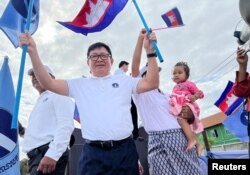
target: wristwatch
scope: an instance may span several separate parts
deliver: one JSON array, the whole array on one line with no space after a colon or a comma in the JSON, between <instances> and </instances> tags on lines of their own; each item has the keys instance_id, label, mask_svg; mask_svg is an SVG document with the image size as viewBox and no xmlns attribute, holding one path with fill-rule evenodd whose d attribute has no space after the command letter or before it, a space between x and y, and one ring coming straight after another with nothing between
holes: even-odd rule
<instances>
[{"instance_id":1,"label":"wristwatch","mask_svg":"<svg viewBox=\"0 0 250 175\"><path fill-rule=\"evenodd\" d=\"M152 52L154 53L149 53L147 54L147 58L157 57L157 56L156 52Z\"/></svg>"}]
</instances>

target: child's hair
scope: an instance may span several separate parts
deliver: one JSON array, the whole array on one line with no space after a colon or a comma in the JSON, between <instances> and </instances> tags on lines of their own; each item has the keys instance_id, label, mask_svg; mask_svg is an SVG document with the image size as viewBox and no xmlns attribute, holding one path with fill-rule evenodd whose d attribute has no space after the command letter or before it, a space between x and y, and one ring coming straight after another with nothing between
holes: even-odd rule
<instances>
[{"instance_id":1,"label":"child's hair","mask_svg":"<svg viewBox=\"0 0 250 175\"><path fill-rule=\"evenodd\" d=\"M190 74L190 69L187 63L188 62L179 62L174 65L176 66L182 66L183 67L187 77L185 78L188 79Z\"/></svg>"}]
</instances>

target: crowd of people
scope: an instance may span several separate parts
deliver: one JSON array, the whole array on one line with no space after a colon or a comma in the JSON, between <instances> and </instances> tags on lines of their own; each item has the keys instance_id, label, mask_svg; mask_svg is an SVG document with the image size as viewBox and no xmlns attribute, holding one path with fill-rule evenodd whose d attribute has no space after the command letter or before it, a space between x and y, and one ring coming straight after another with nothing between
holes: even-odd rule
<instances>
[{"instance_id":1,"label":"crowd of people","mask_svg":"<svg viewBox=\"0 0 250 175\"><path fill-rule=\"evenodd\" d=\"M158 65L156 59L157 55L152 45L152 41L156 41L156 36L153 31L149 36L143 28L139 33L132 58L131 74L127 73L129 69L129 63L125 61L120 62L119 67L114 73L110 72L115 59L108 44L100 42L90 45L87 52L86 62L91 72L90 76L67 80L56 79L53 71L41 61L35 42L29 33L20 34L20 46L27 45L32 67L28 72L33 86L39 92L39 97L29 117L28 125L20 131L24 137L23 144L23 151L27 154L30 175L50 174L63 175L68 161L68 147L74 127L73 120L75 106L77 106L80 116L82 137L85 141L79 160L77 173L81 175L113 174L120 175L142 175L143 171L136 148L134 140L138 138L138 132L137 113L141 120L144 128L148 135L148 163L150 175L160 175L203 174L198 159L203 149L194 135L204 130L199 118L200 109L196 101L203 98L204 94L195 83L189 80L190 68L186 62L179 61L174 65L172 77L175 84L173 90L164 93L160 88L160 73L161 69ZM238 48L237 57L239 69L236 74L235 94L240 97L248 97L250 93L250 80L247 69L248 56L244 50ZM141 66L143 46L147 57L146 66Z\"/></svg>"}]
</instances>

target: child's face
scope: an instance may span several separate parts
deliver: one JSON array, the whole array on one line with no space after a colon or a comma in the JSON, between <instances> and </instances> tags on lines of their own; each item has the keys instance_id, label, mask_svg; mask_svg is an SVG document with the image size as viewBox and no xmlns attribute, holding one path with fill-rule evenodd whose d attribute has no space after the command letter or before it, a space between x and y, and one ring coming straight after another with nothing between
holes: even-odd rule
<instances>
[{"instance_id":1,"label":"child's face","mask_svg":"<svg viewBox=\"0 0 250 175\"><path fill-rule=\"evenodd\" d=\"M172 78L175 83L177 83L177 84L185 81L187 76L186 77L186 73L183 66L175 66L173 72L173 78Z\"/></svg>"}]
</instances>

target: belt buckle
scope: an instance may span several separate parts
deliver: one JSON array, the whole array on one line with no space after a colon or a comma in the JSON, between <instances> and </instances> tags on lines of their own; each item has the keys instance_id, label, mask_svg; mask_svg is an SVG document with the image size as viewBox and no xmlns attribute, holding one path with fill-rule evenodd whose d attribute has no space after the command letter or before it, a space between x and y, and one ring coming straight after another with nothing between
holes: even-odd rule
<instances>
[{"instance_id":1,"label":"belt buckle","mask_svg":"<svg viewBox=\"0 0 250 175\"><path fill-rule=\"evenodd\" d=\"M111 139L110 143L111 147L114 147L113 141Z\"/></svg>"},{"instance_id":2,"label":"belt buckle","mask_svg":"<svg viewBox=\"0 0 250 175\"><path fill-rule=\"evenodd\" d=\"M104 142L102 142L104 141L100 142L101 146L101 148L104 148Z\"/></svg>"},{"instance_id":3,"label":"belt buckle","mask_svg":"<svg viewBox=\"0 0 250 175\"><path fill-rule=\"evenodd\" d=\"M100 142L102 148L110 148L114 147L114 144L112 140L108 141L104 141Z\"/></svg>"}]
</instances>

